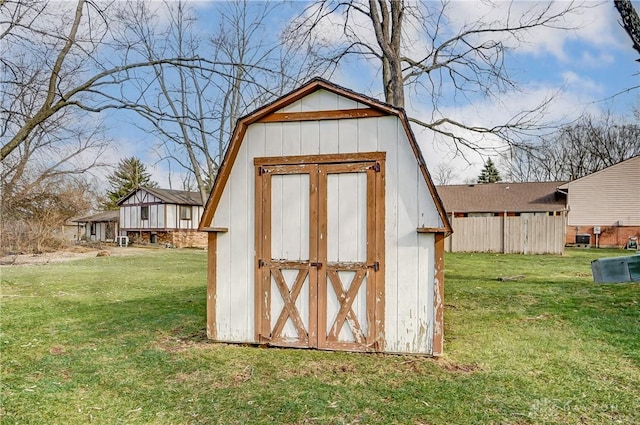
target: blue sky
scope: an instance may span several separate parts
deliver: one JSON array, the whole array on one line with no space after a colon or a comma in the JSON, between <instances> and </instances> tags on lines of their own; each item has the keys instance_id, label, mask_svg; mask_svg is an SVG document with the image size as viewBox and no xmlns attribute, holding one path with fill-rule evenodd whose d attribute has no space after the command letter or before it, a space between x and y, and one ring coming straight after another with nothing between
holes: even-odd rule
<instances>
[{"instance_id":1,"label":"blue sky","mask_svg":"<svg viewBox=\"0 0 640 425\"><path fill-rule=\"evenodd\" d=\"M598 3L589 1L581 14L572 16L566 24L578 29L566 31L543 29L532 32L524 43L507 54L506 64L512 77L519 83L521 91L506 93L490 98L479 96L472 103L461 104L453 100L445 101L442 106L450 116L485 125L506 119L513 111L533 105L552 94L555 98L545 119L551 122L565 122L575 118L585 111L594 114L607 110L629 118L632 107L640 105L640 89L625 93L628 88L640 85L640 63L635 61L640 57L632 48L630 40L618 22L619 18L612 1ZM119 114L117 128L112 131L112 136L118 143L116 148L108 154L109 161L116 163L119 158L135 154L147 163L155 178L163 187L168 187L168 170L164 164L152 165L157 159L154 149L155 141L128 123L133 117L126 118ZM430 131L415 129L429 168L435 168L441 161L454 165L457 177L453 183L461 183L478 175L486 156L481 156L469 151L464 152L464 158L454 153L446 141L437 140ZM382 88L377 67L361 62L352 61L333 76L333 82L381 99ZM495 14L482 1L452 1L452 26ZM203 19L200 25L203 33L214 27L216 3L194 3ZM407 114L418 117L430 114L429 106L421 101L419 93L407 103ZM274 17L274 27L287 21L292 14L301 9L304 3L296 2L281 10L281 15ZM516 1L514 7L527 7L534 3ZM179 170L174 170L174 189L178 180ZM634 6L640 11L640 2L635 1Z\"/></svg>"}]
</instances>

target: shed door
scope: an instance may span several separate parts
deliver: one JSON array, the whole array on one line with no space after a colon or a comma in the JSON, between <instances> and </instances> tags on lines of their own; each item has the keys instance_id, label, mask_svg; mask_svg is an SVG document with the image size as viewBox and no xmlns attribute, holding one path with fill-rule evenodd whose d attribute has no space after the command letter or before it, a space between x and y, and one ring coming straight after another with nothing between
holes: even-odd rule
<instances>
[{"instance_id":1,"label":"shed door","mask_svg":"<svg viewBox=\"0 0 640 425\"><path fill-rule=\"evenodd\" d=\"M288 165L262 165L256 167L256 218L257 274L256 303L258 338L259 342L279 346L309 347L363 351L381 349L376 338L382 334L383 312L382 246L383 190L381 163L377 161Z\"/></svg>"}]
</instances>

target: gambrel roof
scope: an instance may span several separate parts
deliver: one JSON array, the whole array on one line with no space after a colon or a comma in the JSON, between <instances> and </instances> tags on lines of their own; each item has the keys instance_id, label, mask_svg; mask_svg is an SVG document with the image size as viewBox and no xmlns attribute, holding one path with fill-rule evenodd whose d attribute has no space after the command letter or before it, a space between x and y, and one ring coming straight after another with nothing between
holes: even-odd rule
<instances>
[{"instance_id":1,"label":"gambrel roof","mask_svg":"<svg viewBox=\"0 0 640 425\"><path fill-rule=\"evenodd\" d=\"M215 180L200 223L200 230L206 231L210 226L244 138L248 127L254 123L307 121L336 120L350 118L367 118L372 117L395 116L399 119L406 134L412 151L420 169L444 227L440 230L447 233L451 233L451 227L441 201L427 169L425 161L411 128L404 110L337 85L320 78L315 78L299 88L256 110L239 119L234 130L228 147ZM287 107L319 90L325 90L358 103L358 109L337 109L294 112L288 112Z\"/></svg>"},{"instance_id":2,"label":"gambrel roof","mask_svg":"<svg viewBox=\"0 0 640 425\"><path fill-rule=\"evenodd\" d=\"M168 204L202 206L201 196L199 192L165 189L145 187L138 187L117 201L117 205L120 205L140 189L153 195Z\"/></svg>"}]
</instances>

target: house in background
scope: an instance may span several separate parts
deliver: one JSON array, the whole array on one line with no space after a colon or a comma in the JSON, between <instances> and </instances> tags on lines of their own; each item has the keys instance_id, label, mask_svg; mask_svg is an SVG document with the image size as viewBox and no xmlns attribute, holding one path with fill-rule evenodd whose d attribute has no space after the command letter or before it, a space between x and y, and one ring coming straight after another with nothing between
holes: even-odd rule
<instances>
[{"instance_id":1,"label":"house in background","mask_svg":"<svg viewBox=\"0 0 640 425\"><path fill-rule=\"evenodd\" d=\"M564 193L559 193L557 188L567 182L554 182L500 183L452 185L437 186L438 192L444 204L447 214L457 217L479 217L506 216L513 217L518 216L553 215L559 215L566 210L566 197Z\"/></svg>"},{"instance_id":2,"label":"house in background","mask_svg":"<svg viewBox=\"0 0 640 425\"><path fill-rule=\"evenodd\" d=\"M112 211L105 211L90 216L79 218L74 220L78 225L77 240L93 241L100 242L114 242L119 231L119 210L114 210Z\"/></svg>"},{"instance_id":3,"label":"house in background","mask_svg":"<svg viewBox=\"0 0 640 425\"><path fill-rule=\"evenodd\" d=\"M584 242L582 238L587 237L591 245L602 247L624 247L628 241L630 237L640 237L640 155L562 185L558 188L567 195L568 223L566 242L570 244Z\"/></svg>"},{"instance_id":4,"label":"house in background","mask_svg":"<svg viewBox=\"0 0 640 425\"><path fill-rule=\"evenodd\" d=\"M207 335L218 341L333 350L391 352L441 355L443 340L444 237L451 229L404 111L320 79L314 79L300 88L238 120L202 218L201 229L209 233L207 307Z\"/></svg>"},{"instance_id":5,"label":"house in background","mask_svg":"<svg viewBox=\"0 0 640 425\"><path fill-rule=\"evenodd\" d=\"M67 242L78 242L82 237L85 233L85 223L80 223L74 218L70 218L63 223L58 234L60 238Z\"/></svg>"},{"instance_id":6,"label":"house in background","mask_svg":"<svg viewBox=\"0 0 640 425\"><path fill-rule=\"evenodd\" d=\"M120 235L128 237L129 242L139 244L153 244L170 245L176 247L207 247L207 234L198 231L198 225L203 212L203 204L199 192L142 187L138 187L122 198L116 203L119 207Z\"/></svg>"},{"instance_id":7,"label":"house in background","mask_svg":"<svg viewBox=\"0 0 640 425\"><path fill-rule=\"evenodd\" d=\"M558 191L558 187L566 182L530 182L528 183L499 183L438 186L437 190L446 210L454 232L447 240L445 245L448 250L454 252L550 253L560 253L564 251L566 224L566 195Z\"/></svg>"}]
</instances>

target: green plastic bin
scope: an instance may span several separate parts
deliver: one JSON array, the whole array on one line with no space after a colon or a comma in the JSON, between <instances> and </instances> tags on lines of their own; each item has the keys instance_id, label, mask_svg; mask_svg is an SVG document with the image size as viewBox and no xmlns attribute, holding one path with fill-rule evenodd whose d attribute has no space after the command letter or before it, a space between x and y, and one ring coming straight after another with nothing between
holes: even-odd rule
<instances>
[{"instance_id":1,"label":"green plastic bin","mask_svg":"<svg viewBox=\"0 0 640 425\"><path fill-rule=\"evenodd\" d=\"M640 281L640 255L630 255L632 256L613 257L598 259L591 262L591 267L594 280L595 283L620 283Z\"/></svg>"}]
</instances>

